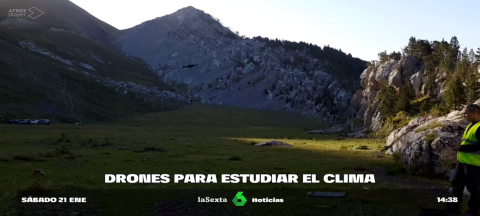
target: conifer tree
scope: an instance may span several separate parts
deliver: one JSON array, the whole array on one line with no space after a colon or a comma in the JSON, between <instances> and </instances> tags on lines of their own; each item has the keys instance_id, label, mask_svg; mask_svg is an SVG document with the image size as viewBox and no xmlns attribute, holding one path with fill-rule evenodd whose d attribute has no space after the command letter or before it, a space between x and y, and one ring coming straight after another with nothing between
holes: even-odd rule
<instances>
[{"instance_id":1,"label":"conifer tree","mask_svg":"<svg viewBox=\"0 0 480 216\"><path fill-rule=\"evenodd\" d=\"M460 77L462 82L464 81L464 79L469 75L467 75L470 69L470 62L468 56L468 54L466 48L465 48L461 54L461 58L457 61L455 69L455 73Z\"/></svg>"},{"instance_id":2,"label":"conifer tree","mask_svg":"<svg viewBox=\"0 0 480 216\"><path fill-rule=\"evenodd\" d=\"M415 99L415 91L411 82L409 81L411 80L407 80L404 85L400 90L396 107L397 107L397 111L402 111L409 112L411 107L411 101Z\"/></svg>"},{"instance_id":3,"label":"conifer tree","mask_svg":"<svg viewBox=\"0 0 480 216\"><path fill-rule=\"evenodd\" d=\"M477 47L476 56L476 61L480 61L480 46L478 49Z\"/></svg>"},{"instance_id":4,"label":"conifer tree","mask_svg":"<svg viewBox=\"0 0 480 216\"><path fill-rule=\"evenodd\" d=\"M468 75L466 81L466 102L468 103L472 103L479 99L480 97L479 92L480 94L480 84L478 81L480 77L479 76L475 67L469 67Z\"/></svg>"},{"instance_id":5,"label":"conifer tree","mask_svg":"<svg viewBox=\"0 0 480 216\"><path fill-rule=\"evenodd\" d=\"M450 108L456 109L466 102L466 99L465 88L463 85L462 80L458 73L454 73L456 74L453 74L452 78L447 81L446 89L444 93L444 98L447 105Z\"/></svg>"},{"instance_id":6,"label":"conifer tree","mask_svg":"<svg viewBox=\"0 0 480 216\"><path fill-rule=\"evenodd\" d=\"M436 80L435 72L431 71L433 72L429 72L427 76L427 81L425 85L426 96L427 95L433 97L435 97L437 92L436 93L437 88L437 84L435 78Z\"/></svg>"},{"instance_id":7,"label":"conifer tree","mask_svg":"<svg viewBox=\"0 0 480 216\"><path fill-rule=\"evenodd\" d=\"M470 49L468 56L470 62L472 62L472 63L476 61L476 55L473 49Z\"/></svg>"},{"instance_id":8,"label":"conifer tree","mask_svg":"<svg viewBox=\"0 0 480 216\"><path fill-rule=\"evenodd\" d=\"M410 55L414 55L414 50L416 46L417 42L415 36L414 38L413 36L409 38L409 42L407 46L403 50L405 54Z\"/></svg>"},{"instance_id":9,"label":"conifer tree","mask_svg":"<svg viewBox=\"0 0 480 216\"><path fill-rule=\"evenodd\" d=\"M452 54L452 56L456 58L459 54L460 44L457 37L455 36L453 36L450 41L450 47Z\"/></svg>"},{"instance_id":10,"label":"conifer tree","mask_svg":"<svg viewBox=\"0 0 480 216\"><path fill-rule=\"evenodd\" d=\"M389 57L386 51L387 50L383 51L379 53L378 52L378 56L380 63L383 63L389 60Z\"/></svg>"},{"instance_id":11,"label":"conifer tree","mask_svg":"<svg viewBox=\"0 0 480 216\"><path fill-rule=\"evenodd\" d=\"M392 87L385 84L380 84L380 89L376 97L380 102L379 104L378 111L384 115L385 116L391 116L396 114L397 112L396 108L397 98L397 94L396 90Z\"/></svg>"}]
</instances>

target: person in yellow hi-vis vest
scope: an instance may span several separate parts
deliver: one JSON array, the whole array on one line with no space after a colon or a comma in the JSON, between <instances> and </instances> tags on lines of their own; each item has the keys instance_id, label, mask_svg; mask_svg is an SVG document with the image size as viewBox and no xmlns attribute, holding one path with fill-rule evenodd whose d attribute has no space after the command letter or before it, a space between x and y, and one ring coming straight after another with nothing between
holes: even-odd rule
<instances>
[{"instance_id":1,"label":"person in yellow hi-vis vest","mask_svg":"<svg viewBox=\"0 0 480 216\"><path fill-rule=\"evenodd\" d=\"M458 151L457 156L457 162L454 176L452 182L452 195L457 198L458 202L448 203L446 209L448 213L461 215L460 208L465 186L471 195L468 204L468 209L463 216L473 216L479 214L480 206L480 142L479 144L480 136L480 106L476 104L468 104L464 110L464 118L471 123L467 127L464 132L461 143L454 148L455 151Z\"/></svg>"}]
</instances>

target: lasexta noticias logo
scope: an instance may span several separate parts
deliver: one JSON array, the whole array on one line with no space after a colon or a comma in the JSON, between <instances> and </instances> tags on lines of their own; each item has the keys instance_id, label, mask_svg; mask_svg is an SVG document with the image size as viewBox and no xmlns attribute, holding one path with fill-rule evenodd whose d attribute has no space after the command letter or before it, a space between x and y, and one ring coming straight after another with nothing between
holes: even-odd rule
<instances>
[{"instance_id":1,"label":"lasexta noticias logo","mask_svg":"<svg viewBox=\"0 0 480 216\"><path fill-rule=\"evenodd\" d=\"M239 191L241 192L237 192L236 196L232 200L236 207L237 206L244 206L247 201L247 199L242 195L243 193L243 191Z\"/></svg>"}]
</instances>

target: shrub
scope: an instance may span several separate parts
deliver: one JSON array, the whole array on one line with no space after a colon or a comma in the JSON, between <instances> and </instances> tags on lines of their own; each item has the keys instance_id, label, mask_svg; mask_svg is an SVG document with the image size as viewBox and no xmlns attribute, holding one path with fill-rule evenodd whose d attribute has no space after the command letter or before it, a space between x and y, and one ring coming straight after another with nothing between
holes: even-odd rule
<instances>
[{"instance_id":1,"label":"shrub","mask_svg":"<svg viewBox=\"0 0 480 216\"><path fill-rule=\"evenodd\" d=\"M427 134L426 134L423 140L427 142L431 142L437 138L438 137L437 134L433 133L429 133Z\"/></svg>"},{"instance_id":2,"label":"shrub","mask_svg":"<svg viewBox=\"0 0 480 216\"><path fill-rule=\"evenodd\" d=\"M428 129L433 129L439 127L443 127L447 125L445 124L440 122L434 121L436 122L433 122L425 126L419 127L416 129L415 128L415 133L418 133L424 131Z\"/></svg>"},{"instance_id":3,"label":"shrub","mask_svg":"<svg viewBox=\"0 0 480 216\"><path fill-rule=\"evenodd\" d=\"M400 128L407 125L411 119L410 119L404 111L399 111L392 119L392 123L394 124L395 128Z\"/></svg>"},{"instance_id":4,"label":"shrub","mask_svg":"<svg viewBox=\"0 0 480 216\"><path fill-rule=\"evenodd\" d=\"M412 117L407 115L404 111L400 111L393 117L386 117L386 118L383 123L382 126L374 135L375 138L384 138L388 136L393 130L406 126L412 118Z\"/></svg>"},{"instance_id":5,"label":"shrub","mask_svg":"<svg viewBox=\"0 0 480 216\"><path fill-rule=\"evenodd\" d=\"M442 116L448 114L450 110L445 106L447 105L441 104L438 104L434 105L432 109L431 108L430 113L434 116Z\"/></svg>"}]
</instances>

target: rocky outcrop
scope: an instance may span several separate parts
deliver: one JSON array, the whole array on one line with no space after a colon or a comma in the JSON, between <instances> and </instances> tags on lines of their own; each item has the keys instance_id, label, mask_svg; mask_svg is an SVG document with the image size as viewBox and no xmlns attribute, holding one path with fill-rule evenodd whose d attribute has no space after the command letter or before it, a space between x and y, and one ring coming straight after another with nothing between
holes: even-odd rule
<instances>
[{"instance_id":1,"label":"rocky outcrop","mask_svg":"<svg viewBox=\"0 0 480 216\"><path fill-rule=\"evenodd\" d=\"M377 109L380 102L375 98L379 91L381 82L398 90L403 87L403 86L407 79L411 82L417 98L426 96L425 85L428 79L424 72L424 66L422 61L412 56L404 56L399 60L390 60L383 63L371 66L364 70L360 77L363 90L357 90L350 101L350 106L357 111L356 112L355 116L363 121L363 129L378 131L382 126L382 122L380 121L382 114ZM434 82L438 84L436 91L437 99L442 101L444 90L444 83L440 81L447 75L442 73ZM478 67L478 71L480 74L480 64Z\"/></svg>"},{"instance_id":2,"label":"rocky outcrop","mask_svg":"<svg viewBox=\"0 0 480 216\"><path fill-rule=\"evenodd\" d=\"M462 111L456 111L438 118L428 117L418 117L410 121L408 125L391 132L386 141L387 154L398 154L402 159L403 163L409 170L412 174L425 175L439 175L446 176L456 161L456 152L451 150L450 146L459 144L463 133L466 127L469 123L463 119ZM477 105L480 101L476 101Z\"/></svg>"},{"instance_id":3,"label":"rocky outcrop","mask_svg":"<svg viewBox=\"0 0 480 216\"><path fill-rule=\"evenodd\" d=\"M395 88L397 90L403 87L405 80L410 79L414 87L417 96L420 97L424 95L423 87L426 82L426 78L423 75L423 66L419 60L412 56L405 56L398 60L390 60L375 66L371 66L364 70L360 77L363 90L359 90L355 93L350 102L351 107L357 111L355 116L358 118L363 120L363 125L364 129L375 131L381 128L382 124L380 120L382 114L377 111L380 102L376 97L382 83Z\"/></svg>"}]
</instances>

